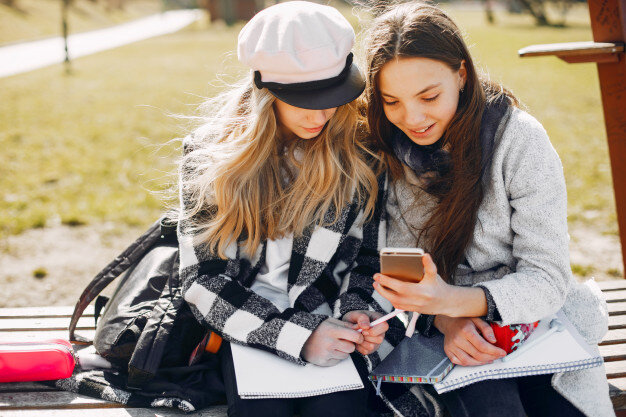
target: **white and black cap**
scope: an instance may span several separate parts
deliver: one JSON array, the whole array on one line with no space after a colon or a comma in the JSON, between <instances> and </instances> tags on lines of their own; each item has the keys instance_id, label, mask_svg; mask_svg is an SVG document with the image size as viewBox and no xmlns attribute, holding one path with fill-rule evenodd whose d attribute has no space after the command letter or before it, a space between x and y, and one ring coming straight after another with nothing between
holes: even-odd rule
<instances>
[{"instance_id":1,"label":"white and black cap","mask_svg":"<svg viewBox=\"0 0 626 417\"><path fill-rule=\"evenodd\" d=\"M365 87L365 81L357 66L353 62L352 48L355 40L354 31L350 24L339 11L332 7L304 1L290 1L271 6L256 14L240 31L238 39L238 59L254 70L254 81L257 88L266 88L277 98L293 106L309 109L324 109L337 107L352 101L362 93Z\"/></svg>"}]
</instances>

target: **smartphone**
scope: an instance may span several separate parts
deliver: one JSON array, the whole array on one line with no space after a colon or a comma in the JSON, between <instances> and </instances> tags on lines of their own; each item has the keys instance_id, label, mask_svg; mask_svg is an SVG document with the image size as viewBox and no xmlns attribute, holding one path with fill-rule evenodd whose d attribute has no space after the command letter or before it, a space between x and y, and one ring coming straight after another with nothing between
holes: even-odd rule
<instances>
[{"instance_id":1,"label":"smartphone","mask_svg":"<svg viewBox=\"0 0 626 417\"><path fill-rule=\"evenodd\" d=\"M422 259L424 255L424 251L419 248L392 248L388 247L381 250L380 257L381 273L388 276L404 281L413 282L418 282L422 280L424 273Z\"/></svg>"}]
</instances>

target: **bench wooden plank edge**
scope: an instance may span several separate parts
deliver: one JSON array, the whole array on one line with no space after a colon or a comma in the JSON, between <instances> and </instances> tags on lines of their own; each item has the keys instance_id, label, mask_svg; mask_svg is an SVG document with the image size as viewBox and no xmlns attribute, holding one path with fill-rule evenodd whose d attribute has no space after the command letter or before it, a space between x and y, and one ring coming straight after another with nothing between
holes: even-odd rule
<instances>
[{"instance_id":1,"label":"bench wooden plank edge","mask_svg":"<svg viewBox=\"0 0 626 417\"><path fill-rule=\"evenodd\" d=\"M532 45L518 50L519 57L549 56L553 55L569 63L598 62L618 62L620 54L624 53L624 44L620 42L595 42L588 41L584 42L575 42Z\"/></svg>"}]
</instances>

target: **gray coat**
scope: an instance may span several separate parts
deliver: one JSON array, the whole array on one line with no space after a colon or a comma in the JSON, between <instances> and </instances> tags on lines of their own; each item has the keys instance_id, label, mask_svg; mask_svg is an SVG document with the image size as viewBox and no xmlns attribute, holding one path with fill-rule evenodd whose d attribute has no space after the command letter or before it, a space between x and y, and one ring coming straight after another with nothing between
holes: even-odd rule
<instances>
[{"instance_id":1,"label":"gray coat","mask_svg":"<svg viewBox=\"0 0 626 417\"><path fill-rule=\"evenodd\" d=\"M484 198L479 209L473 239L466 251L467 265L460 266L456 275L456 285L475 285L479 283L490 291L504 324L535 322L562 309L590 345L598 345L608 329L608 317L606 304L595 282L577 283L572 276L569 261L567 223L567 198L562 165L541 124L526 112L513 107L502 120L495 136L494 153L490 173L484 177ZM405 178L392 184L386 206L388 213L387 246L419 246L428 248L428 236L417 240L420 229L435 204L432 198L419 189L419 179L407 168ZM610 400L604 366L589 369L555 374L552 380L553 387L586 415L595 417L615 415Z\"/></svg>"}]
</instances>

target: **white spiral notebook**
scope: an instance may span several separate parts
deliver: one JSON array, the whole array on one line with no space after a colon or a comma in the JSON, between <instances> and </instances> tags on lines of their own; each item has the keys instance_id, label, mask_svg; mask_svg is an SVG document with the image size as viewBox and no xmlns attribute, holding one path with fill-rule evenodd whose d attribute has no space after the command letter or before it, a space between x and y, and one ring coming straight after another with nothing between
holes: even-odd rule
<instances>
[{"instance_id":1,"label":"white spiral notebook","mask_svg":"<svg viewBox=\"0 0 626 417\"><path fill-rule=\"evenodd\" d=\"M533 341L548 331L549 324L554 316L541 320L537 328L524 343L530 344L527 350L509 361L498 360L493 363L479 366L467 367L457 365L441 382L433 384L438 393L450 391L477 382L488 379L498 379L560 372L594 367L603 364L603 359L599 352L597 345L589 345L560 310L556 316L565 326L565 330L553 334L533 345Z\"/></svg>"},{"instance_id":2,"label":"white spiral notebook","mask_svg":"<svg viewBox=\"0 0 626 417\"><path fill-rule=\"evenodd\" d=\"M243 399L284 398L293 398L306 397L327 394L340 391L353 390L364 388L362 381L352 361L349 357L336 365L328 367L322 367L311 364L303 366L292 363L273 354L261 350L232 343L231 347L239 396Z\"/></svg>"}]
</instances>

